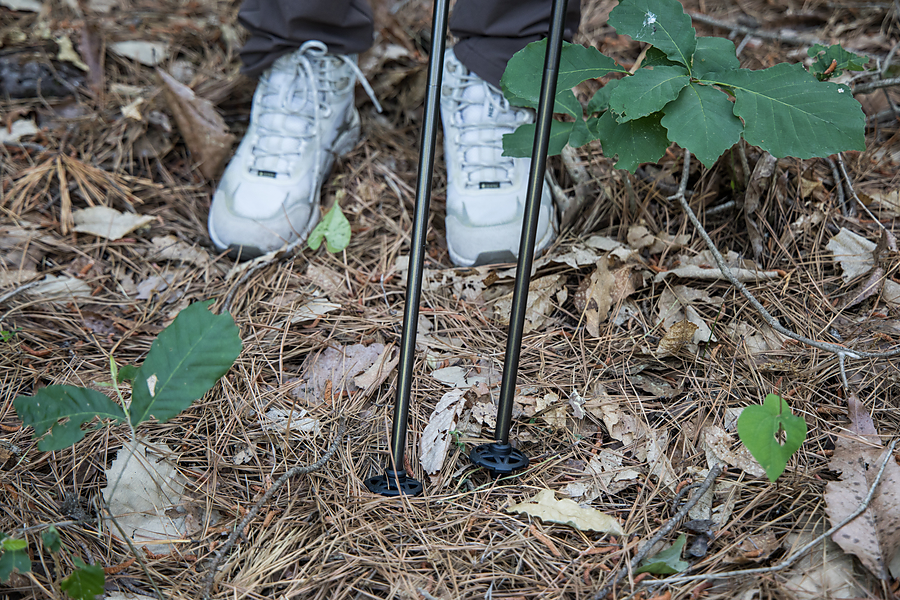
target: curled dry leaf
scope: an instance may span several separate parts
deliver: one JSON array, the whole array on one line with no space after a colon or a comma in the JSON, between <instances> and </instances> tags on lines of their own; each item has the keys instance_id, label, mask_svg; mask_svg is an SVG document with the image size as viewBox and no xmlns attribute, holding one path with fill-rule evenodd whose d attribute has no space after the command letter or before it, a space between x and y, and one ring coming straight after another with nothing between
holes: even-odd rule
<instances>
[{"instance_id":1,"label":"curled dry leaf","mask_svg":"<svg viewBox=\"0 0 900 600\"><path fill-rule=\"evenodd\" d=\"M676 323L686 319L698 327L692 337L692 344L718 341L706 322L692 305L698 303L703 303L718 306L725 301L720 297L711 297L708 293L681 285L664 289L659 298L657 324L661 323L664 329L669 329Z\"/></svg>"},{"instance_id":2,"label":"curled dry leaf","mask_svg":"<svg viewBox=\"0 0 900 600\"><path fill-rule=\"evenodd\" d=\"M848 410L851 421L847 432L837 437L834 453L828 467L841 473L841 480L827 483L825 493L826 513L833 524L838 522L858 508L873 481L884 450L871 417L854 393L848 397ZM856 555L871 573L883 581L891 577L888 567L900 547L900 469L895 460L889 458L881 481L869 506L862 514L833 534L832 538L845 552Z\"/></svg>"},{"instance_id":3,"label":"curled dry leaf","mask_svg":"<svg viewBox=\"0 0 900 600\"><path fill-rule=\"evenodd\" d=\"M658 273L654 278L653 282L659 282L669 277L678 277L690 279L715 280L725 279L724 275L717 265L711 253L707 250L694 255L687 255L683 254L679 256L679 267ZM732 250L723 256L726 265L736 279L743 282L775 279L781 277L781 273L777 271L762 271L751 261L742 259Z\"/></svg>"},{"instance_id":4,"label":"curled dry leaf","mask_svg":"<svg viewBox=\"0 0 900 600\"><path fill-rule=\"evenodd\" d=\"M594 531L618 535L624 535L624 531L616 519L593 508L583 508L573 501L567 498L556 500L553 490L546 489L539 492L532 498L524 502L509 507L506 511L510 513L522 513L539 518L543 521L568 525L582 531Z\"/></svg>"},{"instance_id":5,"label":"curled dry leaf","mask_svg":"<svg viewBox=\"0 0 900 600\"><path fill-rule=\"evenodd\" d=\"M724 430L714 425L706 425L701 432L701 446L706 453L707 463L711 467L720 462L724 462L731 466L736 467L755 477L765 477L766 473L762 466L753 457L744 445L739 443L729 434Z\"/></svg>"},{"instance_id":6,"label":"curled dry leaf","mask_svg":"<svg viewBox=\"0 0 900 600\"><path fill-rule=\"evenodd\" d=\"M433 475L440 470L447 455L452 441L451 431L453 431L460 415L474 399L474 395L467 390L461 389L454 389L444 394L430 417L420 440L420 462L426 474Z\"/></svg>"},{"instance_id":7,"label":"curled dry leaf","mask_svg":"<svg viewBox=\"0 0 900 600\"><path fill-rule=\"evenodd\" d=\"M551 275L532 280L529 286L529 292L526 305L526 314L524 328L525 333L538 329L545 324L554 308L554 301L559 304L563 303L568 295L565 287L566 277L562 275ZM512 293L497 299L493 307L495 320L503 324L508 324L512 305Z\"/></svg>"},{"instance_id":8,"label":"curled dry leaf","mask_svg":"<svg viewBox=\"0 0 900 600\"><path fill-rule=\"evenodd\" d=\"M698 329L698 326L686 319L672 325L660 341L656 354L657 358L676 354L687 344L691 342L695 333Z\"/></svg>"},{"instance_id":9,"label":"curled dry leaf","mask_svg":"<svg viewBox=\"0 0 900 600\"><path fill-rule=\"evenodd\" d=\"M165 98L188 148L197 162L200 171L208 180L216 178L231 148L234 138L229 132L223 119L208 100L196 96L192 90L161 69L156 70L162 81Z\"/></svg>"}]
</instances>

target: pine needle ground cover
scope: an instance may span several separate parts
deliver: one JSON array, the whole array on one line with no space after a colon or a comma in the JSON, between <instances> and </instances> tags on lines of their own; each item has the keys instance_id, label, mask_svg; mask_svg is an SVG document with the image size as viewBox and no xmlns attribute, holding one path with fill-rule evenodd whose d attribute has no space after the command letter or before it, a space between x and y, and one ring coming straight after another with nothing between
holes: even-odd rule
<instances>
[{"instance_id":1,"label":"pine needle ground cover","mask_svg":"<svg viewBox=\"0 0 900 600\"><path fill-rule=\"evenodd\" d=\"M406 469L425 484L425 496L401 501L371 495L361 482L386 466L410 230L430 12L427 3L375 3L379 42L360 62L386 111L361 103L366 140L338 165L322 196L327 207L338 201L353 231L343 252L304 249L269 262L241 266L213 251L204 228L213 183L177 122L176 92L164 93L157 66L211 106L224 127L203 163L245 130L254 85L238 75L236 6L225 3L132 3L110 11L54 5L44 12L11 11L0 1L1 74L27 63L45 66L40 89L14 94L28 82L4 78L0 237L0 382L0 545L31 565L29 576L11 568L1 593L11 598L47 598L80 563L103 567L107 591L198 599L213 556L260 497L288 470L320 460L346 421L335 455L320 470L290 479L241 533L214 578L214 598L593 598L678 511L716 464L724 469L686 518L651 551L641 567L615 586L612 597L795 598L888 596L896 590L890 537L876 531L868 552L829 541L784 571L716 579L715 574L776 565L857 504L847 486L866 487L872 480L848 455L874 465L898 430L898 360L846 360L793 341L772 330L732 285L720 278L705 245L672 197L681 181L682 155L674 145L658 161L625 174L594 142L551 161L565 232L539 263L532 288L512 436L532 462L518 478L494 481L470 465L465 454L491 437L512 285L511 266L453 270L443 240L443 173L438 168L419 332ZM731 268L778 321L796 333L861 351L886 351L900 340L896 249L883 241L882 229L895 232L900 212L895 89L856 95L866 113L866 149L828 160L770 159L752 147L730 149L710 165L690 164L687 198ZM127 426L91 428L75 446L44 453L13 407L13 400L50 386L73 385L111 396L109 361L140 366L160 334L186 306L211 298L213 314L231 313L244 347L233 367L199 402L163 423L141 423L137 451L170 486L165 515L177 528L145 535L137 545L145 572L120 534L99 516L118 460L130 450ZM891 4L807 3L801 12L753 1L737 5L685 2L685 9L757 31L741 48L741 66L758 70L809 59L807 47L838 42L857 54L886 59L897 41L897 13ZM807 437L774 485L737 438L741 409L761 404L775 393L807 424ZM642 57L642 44L616 34L605 22L616 2L585 2L580 38L631 70ZM595 511L613 519L624 535L593 529ZM708 579L645 585L674 571ZM694 20L699 35L728 37L730 31ZM574 92L584 105L597 91L589 81ZM873 499L872 510L894 514L888 497ZM52 524L66 553L53 551ZM888 467L881 486L898 485ZM435 418L449 423L433 436Z\"/></svg>"}]
</instances>

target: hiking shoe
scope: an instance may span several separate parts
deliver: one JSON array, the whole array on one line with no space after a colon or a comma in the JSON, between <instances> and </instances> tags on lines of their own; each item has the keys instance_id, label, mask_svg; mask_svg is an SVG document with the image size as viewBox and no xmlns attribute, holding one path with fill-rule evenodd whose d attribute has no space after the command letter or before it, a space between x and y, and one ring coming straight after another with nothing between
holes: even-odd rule
<instances>
[{"instance_id":1,"label":"hiking shoe","mask_svg":"<svg viewBox=\"0 0 900 600\"><path fill-rule=\"evenodd\" d=\"M450 48L445 54L441 100L441 113L444 135L444 151L447 170L446 237L451 260L458 266L467 266L516 261L521 237L527 184L531 159L502 156L502 135L513 132L520 124L533 122L533 111L511 106L500 90L466 69ZM556 219L549 187L544 181L535 248L536 254L545 249L555 237Z\"/></svg>"},{"instance_id":2,"label":"hiking shoe","mask_svg":"<svg viewBox=\"0 0 900 600\"><path fill-rule=\"evenodd\" d=\"M208 221L209 234L216 248L234 257L253 258L291 243L304 241L318 220L321 188L337 157L353 149L360 137L360 119L354 104L354 85L359 79L380 112L380 107L357 65L355 56L328 54L326 45L317 41L308 41L297 50L278 59L261 77L254 95L249 128L225 171L213 198Z\"/></svg>"}]
</instances>

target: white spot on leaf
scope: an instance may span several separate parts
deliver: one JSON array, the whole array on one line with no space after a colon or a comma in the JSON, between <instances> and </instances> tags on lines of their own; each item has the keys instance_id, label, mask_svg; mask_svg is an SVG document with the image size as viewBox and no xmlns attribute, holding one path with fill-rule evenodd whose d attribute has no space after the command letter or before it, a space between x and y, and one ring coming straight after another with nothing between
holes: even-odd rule
<instances>
[{"instance_id":1,"label":"white spot on leaf","mask_svg":"<svg viewBox=\"0 0 900 600\"><path fill-rule=\"evenodd\" d=\"M657 22L657 18L656 15L648 11L642 25L645 27L651 26Z\"/></svg>"},{"instance_id":2,"label":"white spot on leaf","mask_svg":"<svg viewBox=\"0 0 900 600\"><path fill-rule=\"evenodd\" d=\"M148 388L151 397L155 397L155 387L159 378L154 374L148 377L146 381Z\"/></svg>"}]
</instances>

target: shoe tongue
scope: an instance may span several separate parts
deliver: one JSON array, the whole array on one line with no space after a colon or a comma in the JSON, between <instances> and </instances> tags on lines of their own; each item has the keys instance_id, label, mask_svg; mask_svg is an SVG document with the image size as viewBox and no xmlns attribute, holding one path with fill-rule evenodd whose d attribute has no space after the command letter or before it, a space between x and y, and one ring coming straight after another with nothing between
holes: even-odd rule
<instances>
[{"instance_id":1,"label":"shoe tongue","mask_svg":"<svg viewBox=\"0 0 900 600\"><path fill-rule=\"evenodd\" d=\"M461 121L466 125L481 125L481 127L467 127L462 134L461 141L466 148L463 162L475 165L499 165L495 167L477 167L469 172L468 183L483 189L499 188L502 183L509 182L508 167L512 166L511 159L502 156L502 135L514 132L517 121L515 112L503 107L502 100L497 92L490 90L486 84L468 86L463 92L462 99L466 102L461 110Z\"/></svg>"}]
</instances>

